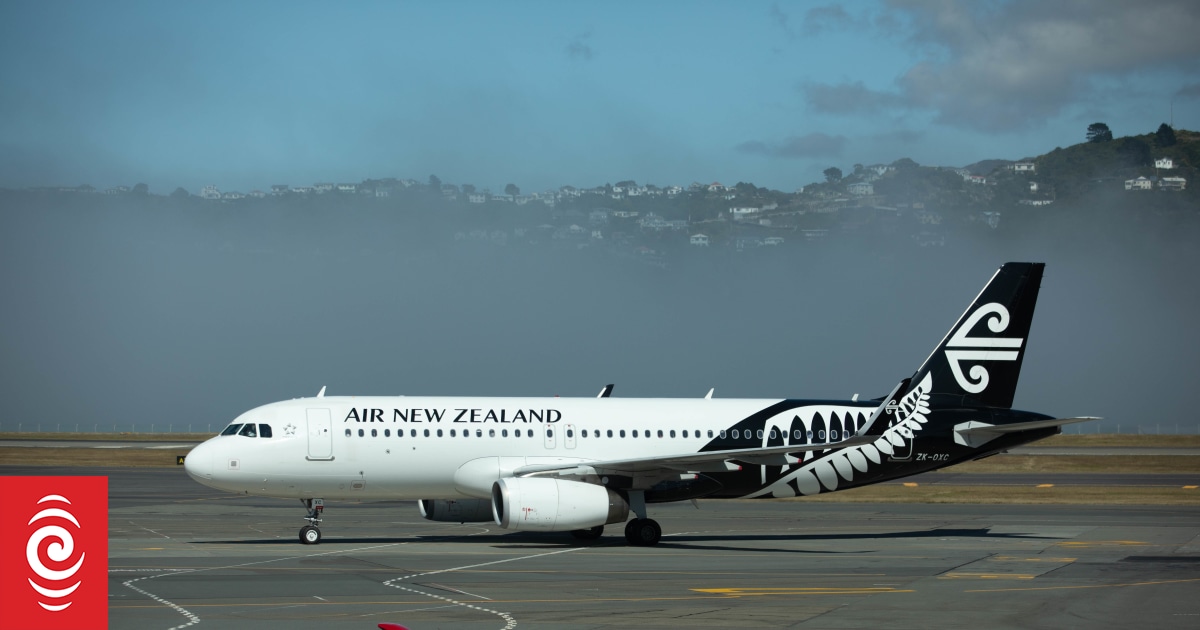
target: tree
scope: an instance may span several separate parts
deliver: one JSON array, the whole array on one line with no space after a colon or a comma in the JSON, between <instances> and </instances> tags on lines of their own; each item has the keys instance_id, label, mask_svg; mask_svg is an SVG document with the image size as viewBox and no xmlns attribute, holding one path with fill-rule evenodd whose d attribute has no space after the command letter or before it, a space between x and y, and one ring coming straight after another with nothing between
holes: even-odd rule
<instances>
[{"instance_id":1,"label":"tree","mask_svg":"<svg viewBox=\"0 0 1200 630\"><path fill-rule=\"evenodd\" d=\"M1113 139L1112 132L1106 124L1102 122L1096 122L1088 126L1086 136L1087 142L1092 143L1107 142Z\"/></svg>"},{"instance_id":2,"label":"tree","mask_svg":"<svg viewBox=\"0 0 1200 630\"><path fill-rule=\"evenodd\" d=\"M614 186L627 188L632 187L636 187L636 182L633 180L624 180L619 182Z\"/></svg>"},{"instance_id":3,"label":"tree","mask_svg":"<svg viewBox=\"0 0 1200 630\"><path fill-rule=\"evenodd\" d=\"M519 187L512 183L506 184L505 191L505 195L515 196L520 196L520 191Z\"/></svg>"},{"instance_id":4,"label":"tree","mask_svg":"<svg viewBox=\"0 0 1200 630\"><path fill-rule=\"evenodd\" d=\"M1168 147L1176 144L1176 139L1174 131L1170 126L1165 123L1162 123L1156 133L1156 142L1159 147Z\"/></svg>"},{"instance_id":5,"label":"tree","mask_svg":"<svg viewBox=\"0 0 1200 630\"><path fill-rule=\"evenodd\" d=\"M829 167L823 171L826 182L831 182L829 183L840 181L843 177L842 171L836 167Z\"/></svg>"},{"instance_id":6,"label":"tree","mask_svg":"<svg viewBox=\"0 0 1200 630\"><path fill-rule=\"evenodd\" d=\"M148 195L148 186L143 183L138 183L132 188L131 194L140 196L144 196Z\"/></svg>"},{"instance_id":7,"label":"tree","mask_svg":"<svg viewBox=\"0 0 1200 630\"><path fill-rule=\"evenodd\" d=\"M1130 167L1141 167L1148 166L1152 163L1151 149L1148 143L1140 138L1134 137L1123 138L1117 150L1117 153L1123 164Z\"/></svg>"},{"instance_id":8,"label":"tree","mask_svg":"<svg viewBox=\"0 0 1200 630\"><path fill-rule=\"evenodd\" d=\"M190 197L190 193L181 187L177 187L171 194L170 197L178 199L185 199Z\"/></svg>"},{"instance_id":9,"label":"tree","mask_svg":"<svg viewBox=\"0 0 1200 630\"><path fill-rule=\"evenodd\" d=\"M462 184L462 190L464 194L475 194L476 190L475 186L470 184Z\"/></svg>"},{"instance_id":10,"label":"tree","mask_svg":"<svg viewBox=\"0 0 1200 630\"><path fill-rule=\"evenodd\" d=\"M853 171L854 175L862 175L864 170L864 165L860 163L853 164Z\"/></svg>"},{"instance_id":11,"label":"tree","mask_svg":"<svg viewBox=\"0 0 1200 630\"><path fill-rule=\"evenodd\" d=\"M434 189L440 190L442 181L435 175L429 175L429 186Z\"/></svg>"}]
</instances>

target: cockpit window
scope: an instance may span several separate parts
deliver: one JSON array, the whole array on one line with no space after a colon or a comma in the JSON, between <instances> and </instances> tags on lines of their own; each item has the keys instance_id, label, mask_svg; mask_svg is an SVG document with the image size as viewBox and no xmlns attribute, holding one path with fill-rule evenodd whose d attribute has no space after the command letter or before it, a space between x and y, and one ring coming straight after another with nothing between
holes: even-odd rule
<instances>
[{"instance_id":1,"label":"cockpit window","mask_svg":"<svg viewBox=\"0 0 1200 630\"><path fill-rule=\"evenodd\" d=\"M241 424L231 424L222 431L221 435L236 435L242 426Z\"/></svg>"},{"instance_id":2,"label":"cockpit window","mask_svg":"<svg viewBox=\"0 0 1200 630\"><path fill-rule=\"evenodd\" d=\"M238 435L249 437L257 437L257 433L255 425L251 423L243 425L242 429L238 432Z\"/></svg>"},{"instance_id":3,"label":"cockpit window","mask_svg":"<svg viewBox=\"0 0 1200 630\"><path fill-rule=\"evenodd\" d=\"M259 433L259 437L266 438L272 438L272 430L270 425L266 424L259 424L258 427Z\"/></svg>"}]
</instances>

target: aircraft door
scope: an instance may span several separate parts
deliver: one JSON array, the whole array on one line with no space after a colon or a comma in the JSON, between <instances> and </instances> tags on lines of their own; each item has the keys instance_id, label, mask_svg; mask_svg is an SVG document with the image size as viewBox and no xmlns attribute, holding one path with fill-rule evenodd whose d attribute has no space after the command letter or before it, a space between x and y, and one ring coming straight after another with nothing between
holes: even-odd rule
<instances>
[{"instance_id":1,"label":"aircraft door","mask_svg":"<svg viewBox=\"0 0 1200 630\"><path fill-rule=\"evenodd\" d=\"M332 433L330 409L307 409L308 453L307 460L332 460Z\"/></svg>"},{"instance_id":2,"label":"aircraft door","mask_svg":"<svg viewBox=\"0 0 1200 630\"><path fill-rule=\"evenodd\" d=\"M556 432L556 427L551 426L547 426L544 428L545 434L545 449L554 449L556 446L557 437Z\"/></svg>"},{"instance_id":3,"label":"aircraft door","mask_svg":"<svg viewBox=\"0 0 1200 630\"><path fill-rule=\"evenodd\" d=\"M576 427L569 423L565 428L564 441L565 448L572 449L576 447Z\"/></svg>"}]
</instances>

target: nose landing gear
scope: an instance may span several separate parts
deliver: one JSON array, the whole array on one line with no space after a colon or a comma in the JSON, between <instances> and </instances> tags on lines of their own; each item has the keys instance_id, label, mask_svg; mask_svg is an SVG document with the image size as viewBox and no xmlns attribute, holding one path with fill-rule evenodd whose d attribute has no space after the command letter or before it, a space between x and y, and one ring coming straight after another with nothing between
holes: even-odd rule
<instances>
[{"instance_id":1,"label":"nose landing gear","mask_svg":"<svg viewBox=\"0 0 1200 630\"><path fill-rule=\"evenodd\" d=\"M299 530L299 539L302 544L318 544L321 539L321 533L317 525L322 520L320 517L323 512L324 506L323 499L318 498L314 499L301 499L302 504L306 506L307 510L307 514L304 518L310 523Z\"/></svg>"}]
</instances>

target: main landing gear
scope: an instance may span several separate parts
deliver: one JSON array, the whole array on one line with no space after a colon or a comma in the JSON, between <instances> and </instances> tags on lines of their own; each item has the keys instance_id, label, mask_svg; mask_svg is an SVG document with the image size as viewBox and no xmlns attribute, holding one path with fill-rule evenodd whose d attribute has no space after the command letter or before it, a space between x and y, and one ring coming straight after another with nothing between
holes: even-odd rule
<instances>
[{"instance_id":1,"label":"main landing gear","mask_svg":"<svg viewBox=\"0 0 1200 630\"><path fill-rule=\"evenodd\" d=\"M635 513L635 518L627 523L625 529L625 536L628 543L634 546L652 546L657 544L661 538L662 532L660 525L652 519L647 518L647 514L644 497L644 491L628 491L628 498L631 511Z\"/></svg>"},{"instance_id":2,"label":"main landing gear","mask_svg":"<svg viewBox=\"0 0 1200 630\"><path fill-rule=\"evenodd\" d=\"M625 536L629 544L636 546L652 546L657 544L661 538L662 532L660 525L654 519L644 518L635 518L627 523L625 530Z\"/></svg>"},{"instance_id":3,"label":"main landing gear","mask_svg":"<svg viewBox=\"0 0 1200 630\"><path fill-rule=\"evenodd\" d=\"M305 519L310 523L299 530L299 539L302 544L318 544L321 539L321 533L317 525L322 520L320 517L323 512L324 506L323 499L318 498L316 499L301 499L302 504L306 505L307 513Z\"/></svg>"}]
</instances>

